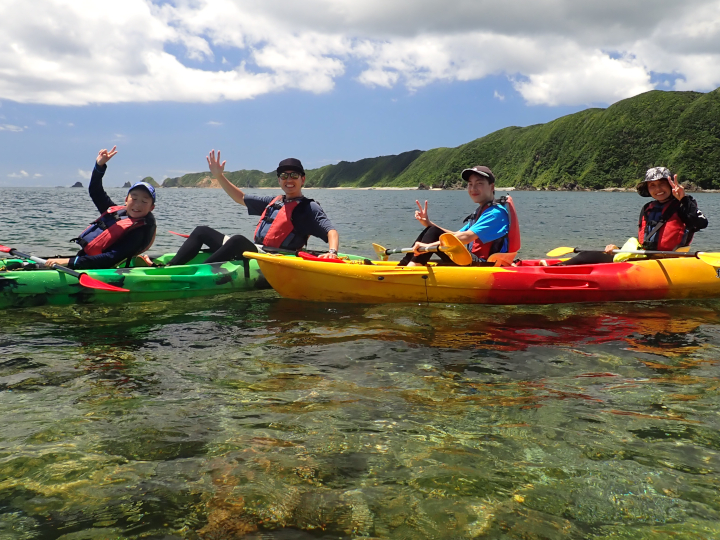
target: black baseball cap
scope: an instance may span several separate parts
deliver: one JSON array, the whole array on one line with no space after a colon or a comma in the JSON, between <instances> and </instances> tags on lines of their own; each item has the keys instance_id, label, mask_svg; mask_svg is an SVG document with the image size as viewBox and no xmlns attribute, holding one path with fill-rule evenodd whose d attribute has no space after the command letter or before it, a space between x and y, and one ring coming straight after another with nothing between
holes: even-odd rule
<instances>
[{"instance_id":1,"label":"black baseball cap","mask_svg":"<svg viewBox=\"0 0 720 540\"><path fill-rule=\"evenodd\" d=\"M281 161L278 166L276 171L278 176L283 172L290 171L294 171L299 173L305 177L305 172L300 160L293 158L288 158Z\"/></svg>"},{"instance_id":2,"label":"black baseball cap","mask_svg":"<svg viewBox=\"0 0 720 540\"><path fill-rule=\"evenodd\" d=\"M462 171L461 176L464 181L468 181L471 174L477 174L488 179L488 182L494 184L495 182L495 178L490 168L483 166L478 165L471 168L465 169Z\"/></svg>"}]
</instances>

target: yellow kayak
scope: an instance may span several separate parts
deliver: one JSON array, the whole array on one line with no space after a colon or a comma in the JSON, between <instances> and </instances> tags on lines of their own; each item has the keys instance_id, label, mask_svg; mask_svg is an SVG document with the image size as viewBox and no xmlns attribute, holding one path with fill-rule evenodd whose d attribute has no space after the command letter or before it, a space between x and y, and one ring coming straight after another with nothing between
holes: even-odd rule
<instances>
[{"instance_id":1,"label":"yellow kayak","mask_svg":"<svg viewBox=\"0 0 720 540\"><path fill-rule=\"evenodd\" d=\"M537 261L522 261L518 266L498 267L463 267L449 266L399 267L393 262L362 264L361 260L336 263L276 255L246 252L245 257L257 260L263 274L278 293L287 298L312 301L366 303L409 302L473 303L482 304L538 304L715 298L720 296L720 270L694 257L635 260L618 263L564 266L543 266Z\"/></svg>"}]
</instances>

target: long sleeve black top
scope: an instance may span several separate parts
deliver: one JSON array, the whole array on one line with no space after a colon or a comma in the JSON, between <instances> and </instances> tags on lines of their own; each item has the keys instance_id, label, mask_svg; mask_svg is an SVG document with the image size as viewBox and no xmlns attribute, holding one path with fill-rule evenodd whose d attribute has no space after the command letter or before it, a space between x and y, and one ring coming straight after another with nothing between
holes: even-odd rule
<instances>
[{"instance_id":1,"label":"long sleeve black top","mask_svg":"<svg viewBox=\"0 0 720 540\"><path fill-rule=\"evenodd\" d=\"M68 266L75 269L95 269L112 268L122 261L141 252L147 245L155 230L155 222L153 214L149 212L144 226L131 230L101 254L92 256L87 255L81 249L75 258L71 259ZM101 215L109 208L116 205L104 190L102 181L108 165L100 165L96 163L92 173L89 188L89 195Z\"/></svg>"}]
</instances>

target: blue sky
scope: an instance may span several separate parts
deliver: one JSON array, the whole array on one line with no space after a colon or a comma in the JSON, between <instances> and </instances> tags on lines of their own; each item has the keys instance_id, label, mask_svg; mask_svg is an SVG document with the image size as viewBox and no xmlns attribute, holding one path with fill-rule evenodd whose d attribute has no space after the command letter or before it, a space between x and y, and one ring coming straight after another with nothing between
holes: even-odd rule
<instances>
[{"instance_id":1,"label":"blue sky","mask_svg":"<svg viewBox=\"0 0 720 540\"><path fill-rule=\"evenodd\" d=\"M206 170L205 155L211 149L222 149L228 170L247 169L273 170L280 158L299 157L307 168L418 149L459 145L504 127L544 122L592 106L603 106L654 88L707 91L720 85L720 8L717 2L690 0L682 5L662 0L640 0L631 8L616 0L579 5L569 0L518 0L498 6L496 2L451 0L443 4L422 0L392 3L369 0L361 4L350 0L308 0L301 11L291 0L205 0L153 3L143 0L90 0L25 2L6 0L0 7L0 27L9 44L0 47L0 185L65 185L85 180L99 148L119 146L106 182L114 186L149 175L157 179Z\"/></svg>"}]
</instances>

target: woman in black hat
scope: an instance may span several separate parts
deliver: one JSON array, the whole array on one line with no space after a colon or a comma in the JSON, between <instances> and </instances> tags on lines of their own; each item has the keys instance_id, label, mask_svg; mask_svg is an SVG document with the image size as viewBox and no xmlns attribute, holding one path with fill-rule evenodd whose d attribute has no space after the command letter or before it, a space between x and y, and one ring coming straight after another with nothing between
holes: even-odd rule
<instances>
[{"instance_id":1,"label":"woman in black hat","mask_svg":"<svg viewBox=\"0 0 720 540\"><path fill-rule=\"evenodd\" d=\"M658 251L674 251L690 245L695 232L708 227L708 220L698 208L694 198L685 194L684 188L677 180L677 175L673 175L670 170L664 167L653 167L647 171L644 180L637 184L636 189L642 197L652 197L653 200L644 205L641 211L638 226L638 243L641 250ZM619 249L615 244L607 245L604 252L583 252L562 264L566 265L589 264L613 262L613 250Z\"/></svg>"},{"instance_id":2,"label":"woman in black hat","mask_svg":"<svg viewBox=\"0 0 720 540\"><path fill-rule=\"evenodd\" d=\"M260 219L255 230L253 241L241 235L228 236L207 226L196 227L168 265L186 264L198 254L203 245L207 245L213 254L204 262L209 263L242 260L242 253L246 251L257 252L256 244L271 248L294 251L304 248L310 236L318 237L329 244L328 252L319 256L323 258L336 258L339 245L339 234L318 203L303 196L302 189L305 183L305 172L300 160L289 158L281 161L277 169L278 183L284 194L277 196L259 196L246 194L224 176L225 162L220 163L220 154L213 151L206 157L210 171L223 189L235 202L247 207L249 215L259 215Z\"/></svg>"}]
</instances>

